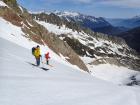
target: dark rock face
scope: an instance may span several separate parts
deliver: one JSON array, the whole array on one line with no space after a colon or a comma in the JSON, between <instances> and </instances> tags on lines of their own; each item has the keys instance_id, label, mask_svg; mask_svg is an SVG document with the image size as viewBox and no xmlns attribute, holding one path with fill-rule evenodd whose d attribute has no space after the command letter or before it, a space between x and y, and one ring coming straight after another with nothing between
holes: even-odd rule
<instances>
[{"instance_id":1,"label":"dark rock face","mask_svg":"<svg viewBox=\"0 0 140 105\"><path fill-rule=\"evenodd\" d=\"M136 27L138 28L135 28L126 32L119 34L118 36L122 37L124 40L125 38L125 40L130 47L134 49L138 52L140 53L140 27Z\"/></svg>"},{"instance_id":2,"label":"dark rock face","mask_svg":"<svg viewBox=\"0 0 140 105\"><path fill-rule=\"evenodd\" d=\"M114 26L119 27L125 27L129 29L132 29L140 26L140 16L134 16L136 17L125 19L106 19L108 22Z\"/></svg>"},{"instance_id":3,"label":"dark rock face","mask_svg":"<svg viewBox=\"0 0 140 105\"><path fill-rule=\"evenodd\" d=\"M137 56L137 53L134 51L128 48L118 48L119 53L113 53L115 51L112 51L110 45L109 45L105 43L103 46L104 47L96 47L93 49L90 48L90 46L86 46L84 45L76 39L67 37L65 36L65 38L63 40L67 42L70 47L71 45L71 47L78 55L83 56L89 57L92 58L96 58L96 56L102 57L99 59L97 59L90 63L88 64L95 65L104 64L108 63L113 65L122 66L135 70L140 71L140 59L138 58L136 59L130 56L129 55L130 54L135 54L133 55ZM122 54L128 55L128 56L123 56ZM125 42L121 42L121 39L120 44ZM64 35L62 35L63 36L64 38ZM112 52L112 53L108 53L111 52Z\"/></svg>"},{"instance_id":4,"label":"dark rock face","mask_svg":"<svg viewBox=\"0 0 140 105\"><path fill-rule=\"evenodd\" d=\"M71 47L78 55L82 56L86 55L86 51L90 50L87 46L83 45L79 42L79 40L72 38L74 39L68 38L70 37L65 37L66 38L63 40L67 42L70 47L71 45Z\"/></svg>"},{"instance_id":5,"label":"dark rock face","mask_svg":"<svg viewBox=\"0 0 140 105\"><path fill-rule=\"evenodd\" d=\"M63 19L62 19L58 16L52 13L50 14L42 13L38 13L40 14L31 14L33 18L40 21L44 21L49 23L54 24L60 27L63 25L64 25L69 28L73 30L73 31L77 31L80 32L82 27L78 24L74 22L68 22L67 20Z\"/></svg>"},{"instance_id":6,"label":"dark rock face","mask_svg":"<svg viewBox=\"0 0 140 105\"><path fill-rule=\"evenodd\" d=\"M121 27L115 27L110 25L110 26L103 27L99 28L95 28L94 31L97 32L103 33L106 34L113 36L117 36L119 34L128 30L127 28Z\"/></svg>"},{"instance_id":7,"label":"dark rock face","mask_svg":"<svg viewBox=\"0 0 140 105\"><path fill-rule=\"evenodd\" d=\"M130 86L139 85L140 87L140 80L138 79L137 78L138 75L136 74L134 75L133 75L129 78L130 80L130 82L125 85Z\"/></svg>"},{"instance_id":8,"label":"dark rock face","mask_svg":"<svg viewBox=\"0 0 140 105\"><path fill-rule=\"evenodd\" d=\"M0 10L0 15L5 19L9 21L13 24L17 26L22 26L21 22L22 20L22 18L16 14L16 12L11 10L6 7L2 8Z\"/></svg>"},{"instance_id":9,"label":"dark rock face","mask_svg":"<svg viewBox=\"0 0 140 105\"><path fill-rule=\"evenodd\" d=\"M85 71L89 72L86 66L83 62L79 57L69 45L61 40L56 36L53 34L49 35L48 35L45 40L49 47L54 51L59 54L61 54L65 57L67 57L70 59L67 59L71 64L76 65L80 68L84 70Z\"/></svg>"}]
</instances>

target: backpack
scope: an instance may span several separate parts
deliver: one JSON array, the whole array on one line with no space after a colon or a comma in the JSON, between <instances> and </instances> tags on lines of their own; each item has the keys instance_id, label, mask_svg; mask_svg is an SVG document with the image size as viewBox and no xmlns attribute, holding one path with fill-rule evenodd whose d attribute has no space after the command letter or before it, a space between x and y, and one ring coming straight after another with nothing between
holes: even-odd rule
<instances>
[{"instance_id":1,"label":"backpack","mask_svg":"<svg viewBox=\"0 0 140 105\"><path fill-rule=\"evenodd\" d=\"M35 49L37 48L33 47L32 50L32 55L34 55Z\"/></svg>"}]
</instances>

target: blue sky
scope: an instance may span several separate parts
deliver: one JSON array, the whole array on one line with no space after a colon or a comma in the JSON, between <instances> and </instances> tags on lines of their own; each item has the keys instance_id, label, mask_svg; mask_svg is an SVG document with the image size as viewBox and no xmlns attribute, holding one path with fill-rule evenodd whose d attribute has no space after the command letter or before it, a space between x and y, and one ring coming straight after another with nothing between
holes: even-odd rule
<instances>
[{"instance_id":1,"label":"blue sky","mask_svg":"<svg viewBox=\"0 0 140 105\"><path fill-rule=\"evenodd\" d=\"M79 12L84 14L91 15L98 17L102 17L117 18L127 18L132 17L138 15L140 15L140 0L18 0L18 3L29 10L30 11L36 12L37 11L52 11L56 10L63 11L72 11Z\"/></svg>"}]
</instances>

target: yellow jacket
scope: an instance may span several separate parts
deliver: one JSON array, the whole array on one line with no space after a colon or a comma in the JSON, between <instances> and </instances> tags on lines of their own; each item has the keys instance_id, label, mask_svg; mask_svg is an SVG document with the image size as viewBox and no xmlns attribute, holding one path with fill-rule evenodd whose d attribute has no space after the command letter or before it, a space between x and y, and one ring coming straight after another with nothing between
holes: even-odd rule
<instances>
[{"instance_id":1,"label":"yellow jacket","mask_svg":"<svg viewBox=\"0 0 140 105\"><path fill-rule=\"evenodd\" d=\"M40 48L36 48L34 52L34 56L37 58L41 57L40 56Z\"/></svg>"}]
</instances>

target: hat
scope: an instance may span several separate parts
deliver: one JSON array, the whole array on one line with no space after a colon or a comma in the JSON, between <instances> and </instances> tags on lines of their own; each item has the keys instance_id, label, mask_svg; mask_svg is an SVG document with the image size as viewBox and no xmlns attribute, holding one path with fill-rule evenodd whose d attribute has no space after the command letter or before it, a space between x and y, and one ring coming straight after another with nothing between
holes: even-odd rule
<instances>
[{"instance_id":1,"label":"hat","mask_svg":"<svg viewBox=\"0 0 140 105\"><path fill-rule=\"evenodd\" d=\"M37 48L41 46L37 45Z\"/></svg>"}]
</instances>

